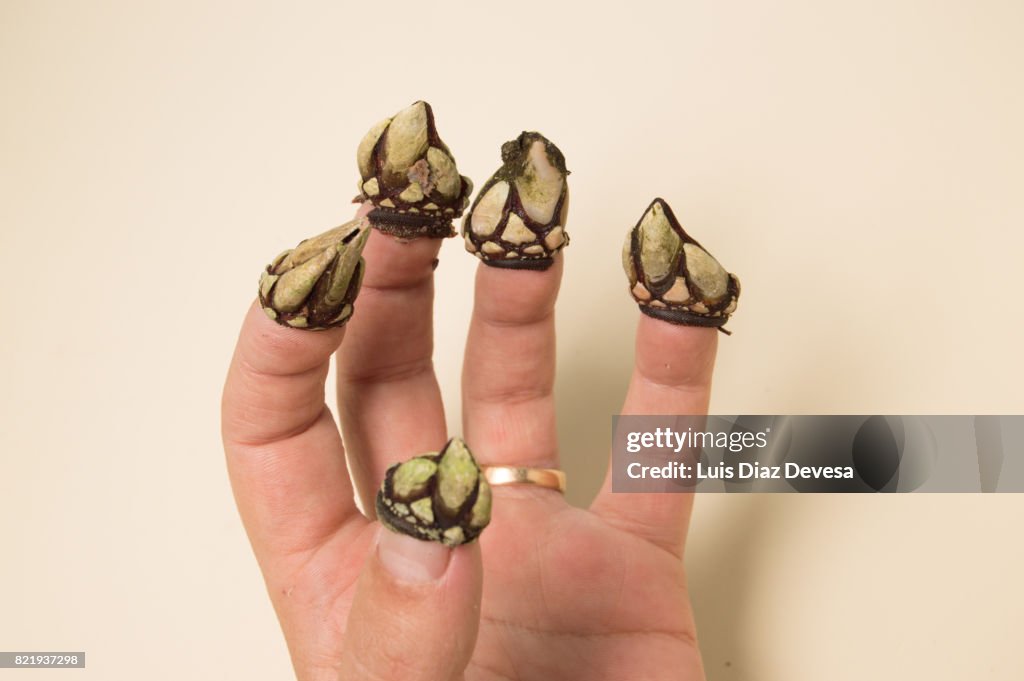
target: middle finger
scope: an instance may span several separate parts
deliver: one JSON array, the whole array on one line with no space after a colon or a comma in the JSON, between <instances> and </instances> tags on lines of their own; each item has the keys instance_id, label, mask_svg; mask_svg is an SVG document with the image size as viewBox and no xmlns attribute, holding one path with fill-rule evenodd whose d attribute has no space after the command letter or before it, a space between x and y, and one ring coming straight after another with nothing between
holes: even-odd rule
<instances>
[{"instance_id":1,"label":"middle finger","mask_svg":"<svg viewBox=\"0 0 1024 681\"><path fill-rule=\"evenodd\" d=\"M439 451L447 439L444 412L439 388L432 362L433 342L433 272L441 240L420 238L407 243L374 230L364 250L366 273L359 298L359 314L353 316L337 357L338 411L350 467L365 513L374 518L374 494L388 467L393 463L427 451Z\"/></svg>"}]
</instances>

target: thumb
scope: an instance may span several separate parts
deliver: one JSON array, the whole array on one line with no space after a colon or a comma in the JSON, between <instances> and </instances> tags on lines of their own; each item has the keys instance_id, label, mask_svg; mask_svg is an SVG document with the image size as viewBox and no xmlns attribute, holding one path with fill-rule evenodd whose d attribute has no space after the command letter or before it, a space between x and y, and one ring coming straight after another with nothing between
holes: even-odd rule
<instances>
[{"instance_id":1,"label":"thumb","mask_svg":"<svg viewBox=\"0 0 1024 681\"><path fill-rule=\"evenodd\" d=\"M474 542L451 549L439 543L424 541L396 533L381 527L376 550L369 556L360 576L347 624L339 678L343 681L374 679L401 679L405 681L448 681L462 678L474 648L479 624L482 572L479 544Z\"/></svg>"}]
</instances>

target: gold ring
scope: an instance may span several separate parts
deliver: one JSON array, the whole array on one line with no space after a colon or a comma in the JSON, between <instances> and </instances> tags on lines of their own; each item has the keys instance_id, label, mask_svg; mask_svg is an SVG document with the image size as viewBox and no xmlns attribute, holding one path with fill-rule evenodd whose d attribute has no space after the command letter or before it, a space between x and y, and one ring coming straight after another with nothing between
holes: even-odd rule
<instances>
[{"instance_id":1,"label":"gold ring","mask_svg":"<svg viewBox=\"0 0 1024 681\"><path fill-rule=\"evenodd\" d=\"M556 469L550 469L507 466L485 466L483 470L488 483L492 486L519 484L530 484L554 490L564 494L566 487L566 477L563 471Z\"/></svg>"}]
</instances>

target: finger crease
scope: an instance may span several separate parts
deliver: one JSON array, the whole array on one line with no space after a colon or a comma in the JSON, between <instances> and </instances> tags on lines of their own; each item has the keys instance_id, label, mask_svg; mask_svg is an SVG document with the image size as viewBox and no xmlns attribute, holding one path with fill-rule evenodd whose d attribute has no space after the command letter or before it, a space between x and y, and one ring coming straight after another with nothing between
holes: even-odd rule
<instances>
[{"instance_id":1,"label":"finger crease","mask_svg":"<svg viewBox=\"0 0 1024 681\"><path fill-rule=\"evenodd\" d=\"M431 357L427 357L374 367L365 371L357 372L351 371L338 374L339 378L345 382L355 384L378 383L390 383L408 380L433 371L433 365Z\"/></svg>"},{"instance_id":2,"label":"finger crease","mask_svg":"<svg viewBox=\"0 0 1024 681\"><path fill-rule=\"evenodd\" d=\"M489 390L485 393L471 394L471 398L474 403L493 404L499 404L503 406L515 406L551 398L553 394L552 386L536 387L511 387Z\"/></svg>"},{"instance_id":3,"label":"finger crease","mask_svg":"<svg viewBox=\"0 0 1024 681\"><path fill-rule=\"evenodd\" d=\"M647 386L687 395L698 395L709 391L711 385L710 380L675 383L665 382L643 374L639 374L638 377Z\"/></svg>"},{"instance_id":4,"label":"finger crease","mask_svg":"<svg viewBox=\"0 0 1024 681\"><path fill-rule=\"evenodd\" d=\"M625 532L633 536L639 536L647 540L654 546L670 555L674 559L678 560L682 559L682 549L676 550L671 540L674 535L670 533L661 533L665 536L659 541L653 537L664 529L661 525L648 523L625 516L613 506L603 505L592 510L609 525L620 531ZM680 531L677 538L682 539L682 532Z\"/></svg>"},{"instance_id":5,"label":"finger crease","mask_svg":"<svg viewBox=\"0 0 1024 681\"><path fill-rule=\"evenodd\" d=\"M259 448L281 443L304 434L314 427L319 421L325 417L333 422L333 417L328 407L324 405L321 411L307 422L301 422L294 427L266 437L250 439L226 438L227 443L241 447Z\"/></svg>"},{"instance_id":6,"label":"finger crease","mask_svg":"<svg viewBox=\"0 0 1024 681\"><path fill-rule=\"evenodd\" d=\"M294 371L279 371L265 370L257 367L251 362L243 357L239 357L238 362L238 367L241 372L254 379L303 377L308 374L325 371L324 370L328 360L323 360L311 367Z\"/></svg>"},{"instance_id":7,"label":"finger crease","mask_svg":"<svg viewBox=\"0 0 1024 681\"><path fill-rule=\"evenodd\" d=\"M508 681L519 681L520 676L510 676L495 668L473 660L471 660L469 666L477 667L484 672L496 678Z\"/></svg>"},{"instance_id":8,"label":"finger crease","mask_svg":"<svg viewBox=\"0 0 1024 681\"><path fill-rule=\"evenodd\" d=\"M587 640L598 639L605 639L621 637L658 636L667 637L697 649L697 639L695 633L688 629L673 630L669 629L642 629L622 630L603 632L586 632L562 631L527 625L504 619L483 615L480 620L491 625L523 632L529 634Z\"/></svg>"},{"instance_id":9,"label":"finger crease","mask_svg":"<svg viewBox=\"0 0 1024 681\"><path fill-rule=\"evenodd\" d=\"M432 280L433 272L432 270L423 275L408 279L397 280L393 282L386 282L375 284L368 284L364 281L361 289L363 292L368 291L379 293L384 293L413 290L428 284Z\"/></svg>"},{"instance_id":10,"label":"finger crease","mask_svg":"<svg viewBox=\"0 0 1024 681\"><path fill-rule=\"evenodd\" d=\"M498 329L513 328L522 328L544 324L553 320L554 314L553 308L547 308L538 315L531 315L515 318L504 318L496 316L491 316L481 313L477 318L481 323Z\"/></svg>"}]
</instances>

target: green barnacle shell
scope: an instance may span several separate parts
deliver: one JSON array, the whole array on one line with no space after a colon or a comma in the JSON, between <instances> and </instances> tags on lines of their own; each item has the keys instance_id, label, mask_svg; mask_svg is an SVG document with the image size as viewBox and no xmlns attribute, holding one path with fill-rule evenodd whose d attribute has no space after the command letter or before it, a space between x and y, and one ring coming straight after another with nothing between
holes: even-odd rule
<instances>
[{"instance_id":1,"label":"green barnacle shell","mask_svg":"<svg viewBox=\"0 0 1024 681\"><path fill-rule=\"evenodd\" d=\"M430 104L418 100L394 116L380 121L369 130L357 148L357 164L360 176L358 201L371 201L375 208L368 216L374 228L401 238L431 237L444 238L454 235L452 220L460 216L467 205L472 186L470 179L459 174L453 156L438 134Z\"/></svg>"},{"instance_id":2,"label":"green barnacle shell","mask_svg":"<svg viewBox=\"0 0 1024 681\"><path fill-rule=\"evenodd\" d=\"M391 530L424 540L435 541L451 546L473 541L490 522L492 496L490 487L467 446L461 439L455 438L447 443L440 453L428 453L394 465L388 471L377 495L375 507L379 520Z\"/></svg>"},{"instance_id":3,"label":"green barnacle shell","mask_svg":"<svg viewBox=\"0 0 1024 681\"><path fill-rule=\"evenodd\" d=\"M644 314L677 324L718 328L728 334L723 327L736 308L740 287L738 278L724 269L700 244L685 232L669 206L662 198L656 198L649 206L635 227L628 233L623 248L622 258L631 293Z\"/></svg>"},{"instance_id":4,"label":"green barnacle shell","mask_svg":"<svg viewBox=\"0 0 1024 681\"><path fill-rule=\"evenodd\" d=\"M309 330L320 330L345 325L353 311L353 305L359 291L365 265L361 254L370 233L366 219L358 219L301 242L296 248L281 254L261 274L259 288L259 300L268 317L285 326Z\"/></svg>"},{"instance_id":5,"label":"green barnacle shell","mask_svg":"<svg viewBox=\"0 0 1024 681\"><path fill-rule=\"evenodd\" d=\"M551 266L553 254L568 245L569 237L565 230L569 206L567 178L569 174L562 152L539 132L524 132L517 138L502 145L503 164L482 188L463 222L462 232L467 250L489 265L506 268L544 270Z\"/></svg>"}]
</instances>

